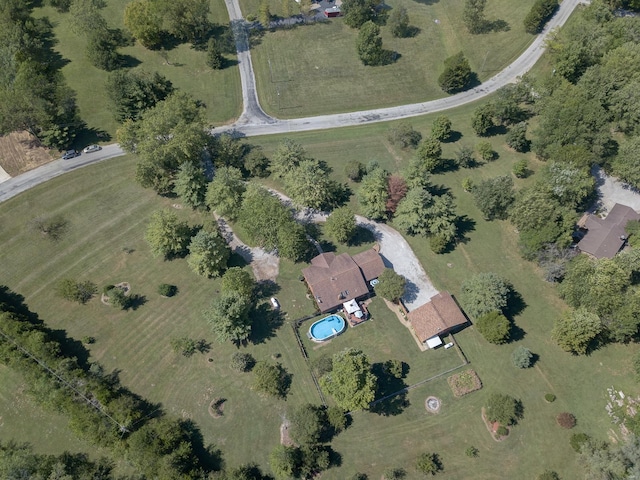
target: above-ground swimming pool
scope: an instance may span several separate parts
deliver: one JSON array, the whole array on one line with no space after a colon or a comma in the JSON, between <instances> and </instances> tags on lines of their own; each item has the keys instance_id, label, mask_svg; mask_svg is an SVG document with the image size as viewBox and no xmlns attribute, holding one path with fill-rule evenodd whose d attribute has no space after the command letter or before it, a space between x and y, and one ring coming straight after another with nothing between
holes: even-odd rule
<instances>
[{"instance_id":1,"label":"above-ground swimming pool","mask_svg":"<svg viewBox=\"0 0 640 480\"><path fill-rule=\"evenodd\" d=\"M343 331L346 325L344 319L335 313L313 323L309 330L309 335L312 340L317 341L324 341L332 337L337 335Z\"/></svg>"}]
</instances>

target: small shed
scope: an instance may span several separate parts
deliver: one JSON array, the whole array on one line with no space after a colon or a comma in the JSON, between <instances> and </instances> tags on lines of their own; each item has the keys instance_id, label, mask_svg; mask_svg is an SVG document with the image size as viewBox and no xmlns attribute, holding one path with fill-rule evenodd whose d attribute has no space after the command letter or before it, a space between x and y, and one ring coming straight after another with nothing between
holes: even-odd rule
<instances>
[{"instance_id":1,"label":"small shed","mask_svg":"<svg viewBox=\"0 0 640 480\"><path fill-rule=\"evenodd\" d=\"M431 298L429 302L409 312L407 317L418 339L430 348L434 348L442 344L441 336L463 327L467 324L467 320L463 313L451 295L447 292L441 292Z\"/></svg>"}]
</instances>

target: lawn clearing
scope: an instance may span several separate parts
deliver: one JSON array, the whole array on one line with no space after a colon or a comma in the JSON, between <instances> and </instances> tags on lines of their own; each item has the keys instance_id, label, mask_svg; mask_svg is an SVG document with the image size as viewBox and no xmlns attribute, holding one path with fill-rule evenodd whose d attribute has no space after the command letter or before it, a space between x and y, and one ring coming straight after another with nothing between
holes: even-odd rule
<instances>
[{"instance_id":1,"label":"lawn clearing","mask_svg":"<svg viewBox=\"0 0 640 480\"><path fill-rule=\"evenodd\" d=\"M358 58L355 47L358 30L346 26L340 17L326 22L267 32L251 52L261 105L269 114L282 118L290 118L375 108L426 101L445 96L436 81L443 69L444 59L460 51L464 53L481 81L491 77L518 57L532 40L533 36L525 33L522 22L533 0L515 3L505 0L496 0L487 4L486 15L490 20L502 19L509 23L510 31L476 35L468 34L462 22L463 0L453 0L449 2L412 2L404 4L408 11L411 25L418 27L420 31L414 38L394 39L385 26L380 29L384 48L398 52L400 56L394 64L378 67L364 67ZM256 1L242 2L244 16L256 12ZM274 0L271 12L277 13L281 11ZM400 4L393 0L387 4L392 8Z\"/></svg>"},{"instance_id":2,"label":"lawn clearing","mask_svg":"<svg viewBox=\"0 0 640 480\"><path fill-rule=\"evenodd\" d=\"M205 104L207 119L214 125L224 124L240 116L242 106L239 72L235 65L214 72L205 63L206 52L193 49L188 43L167 51L168 64L159 51L150 51L138 44L117 50L123 55L128 56L130 66L149 72L158 72L168 78L175 88L187 92ZM60 54L63 74L68 84L76 93L81 117L93 133L87 132L84 138L77 139L79 147L99 141L114 140L118 124L114 119L106 93L105 84L108 73L92 66L85 56L85 38L73 33L71 26L73 19L68 13L61 14L51 7L39 7L34 10L34 17L48 17L54 26L53 32L57 42L52 49ZM123 12L128 0L110 0L101 12L110 27L123 29ZM221 25L229 22L223 0L211 0L211 21Z\"/></svg>"}]
</instances>

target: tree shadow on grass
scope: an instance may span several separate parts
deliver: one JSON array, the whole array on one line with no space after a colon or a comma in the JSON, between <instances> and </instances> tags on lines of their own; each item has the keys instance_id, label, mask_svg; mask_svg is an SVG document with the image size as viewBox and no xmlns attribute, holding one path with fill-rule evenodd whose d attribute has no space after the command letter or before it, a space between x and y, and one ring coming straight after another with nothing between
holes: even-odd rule
<instances>
[{"instance_id":1,"label":"tree shadow on grass","mask_svg":"<svg viewBox=\"0 0 640 480\"><path fill-rule=\"evenodd\" d=\"M466 215L461 215L463 216L458 216L455 223L457 231L456 240L459 243L466 244L469 240L468 233L475 231L476 221Z\"/></svg>"},{"instance_id":2,"label":"tree shadow on grass","mask_svg":"<svg viewBox=\"0 0 640 480\"><path fill-rule=\"evenodd\" d=\"M75 357L78 363L84 370L88 370L89 366L89 352L82 342L71 337L68 337L66 330L49 330L52 339L60 343L61 349L64 357L72 358Z\"/></svg>"},{"instance_id":3,"label":"tree shadow on grass","mask_svg":"<svg viewBox=\"0 0 640 480\"><path fill-rule=\"evenodd\" d=\"M135 311L136 310L147 302L146 296L137 294L133 294L129 297L129 301L125 309L125 310L129 310L130 309Z\"/></svg>"},{"instance_id":4,"label":"tree shadow on grass","mask_svg":"<svg viewBox=\"0 0 640 480\"><path fill-rule=\"evenodd\" d=\"M220 471L224 467L224 463L222 455L222 451L213 445L209 445L205 446L203 435L197 425L192 420L189 419L181 421L184 429L188 434L194 449L195 454L204 468L209 471Z\"/></svg>"},{"instance_id":5,"label":"tree shadow on grass","mask_svg":"<svg viewBox=\"0 0 640 480\"><path fill-rule=\"evenodd\" d=\"M360 246L364 244L372 244L376 242L376 238L373 232L367 228L357 224L355 233L351 239L348 245L355 246Z\"/></svg>"},{"instance_id":6,"label":"tree shadow on grass","mask_svg":"<svg viewBox=\"0 0 640 480\"><path fill-rule=\"evenodd\" d=\"M527 307L526 303L519 292L515 291L512 286L510 293L508 297L507 306L504 312L507 317L511 319L518 315Z\"/></svg>"},{"instance_id":7,"label":"tree shadow on grass","mask_svg":"<svg viewBox=\"0 0 640 480\"><path fill-rule=\"evenodd\" d=\"M256 283L255 292L256 298L261 299L269 298L273 296L278 293L281 289L280 285L275 282L271 280L261 280Z\"/></svg>"},{"instance_id":8,"label":"tree shadow on grass","mask_svg":"<svg viewBox=\"0 0 640 480\"><path fill-rule=\"evenodd\" d=\"M281 312L272 309L269 303L264 302L257 305L250 314L253 321L251 334L249 340L253 345L261 344L274 337L278 329L283 323L283 316Z\"/></svg>"},{"instance_id":9,"label":"tree shadow on grass","mask_svg":"<svg viewBox=\"0 0 640 480\"><path fill-rule=\"evenodd\" d=\"M509 337L508 343L511 343L523 340L527 333L520 327L512 321L510 322Z\"/></svg>"},{"instance_id":10,"label":"tree shadow on grass","mask_svg":"<svg viewBox=\"0 0 640 480\"><path fill-rule=\"evenodd\" d=\"M386 363L379 362L372 365L372 371L378 379L378 389L375 397L381 398L402 390L407 387L403 377L406 376L409 366L403 362L402 368L403 372L402 376L400 377L391 373ZM404 409L409 406L409 402L407 398L407 393L403 392L395 396L374 404L370 409L371 412L384 416L394 416L403 413Z\"/></svg>"}]
</instances>

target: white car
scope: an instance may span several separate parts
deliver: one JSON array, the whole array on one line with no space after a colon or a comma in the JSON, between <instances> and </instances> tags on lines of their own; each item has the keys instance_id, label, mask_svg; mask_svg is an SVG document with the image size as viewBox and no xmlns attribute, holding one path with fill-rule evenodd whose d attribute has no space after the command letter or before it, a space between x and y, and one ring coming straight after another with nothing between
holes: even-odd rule
<instances>
[{"instance_id":1,"label":"white car","mask_svg":"<svg viewBox=\"0 0 640 480\"><path fill-rule=\"evenodd\" d=\"M83 150L84 153L90 153L101 150L101 146L97 145L90 145L86 147Z\"/></svg>"}]
</instances>

